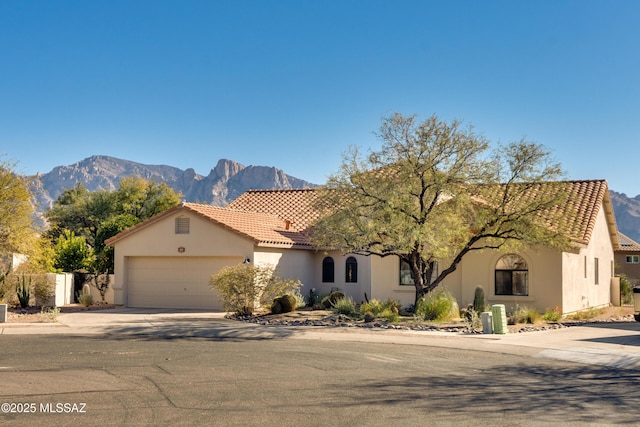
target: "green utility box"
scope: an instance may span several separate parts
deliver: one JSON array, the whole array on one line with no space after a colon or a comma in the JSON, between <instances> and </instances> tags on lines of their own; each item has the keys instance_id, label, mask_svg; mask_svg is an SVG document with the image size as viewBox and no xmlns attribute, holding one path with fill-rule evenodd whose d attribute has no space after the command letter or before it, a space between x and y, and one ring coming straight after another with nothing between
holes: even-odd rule
<instances>
[{"instance_id":1,"label":"green utility box","mask_svg":"<svg viewBox=\"0 0 640 427\"><path fill-rule=\"evenodd\" d=\"M493 334L505 334L508 332L506 312L505 306L502 304L492 305Z\"/></svg>"}]
</instances>

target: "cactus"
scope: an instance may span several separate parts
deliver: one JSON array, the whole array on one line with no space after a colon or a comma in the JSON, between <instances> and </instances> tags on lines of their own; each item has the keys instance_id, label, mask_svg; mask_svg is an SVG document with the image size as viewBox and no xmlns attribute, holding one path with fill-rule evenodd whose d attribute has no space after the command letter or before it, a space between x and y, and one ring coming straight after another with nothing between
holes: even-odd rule
<instances>
[{"instance_id":1,"label":"cactus","mask_svg":"<svg viewBox=\"0 0 640 427\"><path fill-rule=\"evenodd\" d=\"M280 298L280 303L282 308L282 312L285 313L293 311L296 309L297 301L295 297L290 294L286 294L281 297Z\"/></svg>"},{"instance_id":2,"label":"cactus","mask_svg":"<svg viewBox=\"0 0 640 427\"><path fill-rule=\"evenodd\" d=\"M30 295L31 281L30 277L27 285L26 277L22 274L21 279L16 280L16 291L20 304L21 308L27 308L29 305Z\"/></svg>"},{"instance_id":3,"label":"cactus","mask_svg":"<svg viewBox=\"0 0 640 427\"><path fill-rule=\"evenodd\" d=\"M0 271L0 303L4 303L4 301L6 290L5 286L7 277L10 272L10 269L9 269L5 272Z\"/></svg>"},{"instance_id":4,"label":"cactus","mask_svg":"<svg viewBox=\"0 0 640 427\"><path fill-rule=\"evenodd\" d=\"M271 307L272 314L277 314L290 312L295 310L297 302L296 297L290 294L285 294L285 295L275 298Z\"/></svg>"},{"instance_id":5,"label":"cactus","mask_svg":"<svg viewBox=\"0 0 640 427\"><path fill-rule=\"evenodd\" d=\"M340 291L334 291L329 295L325 297L322 299L322 303L326 309L329 309L333 307L338 300L345 297L344 293Z\"/></svg>"},{"instance_id":6,"label":"cactus","mask_svg":"<svg viewBox=\"0 0 640 427\"><path fill-rule=\"evenodd\" d=\"M282 313L282 309L280 297L276 298L275 298L271 307L271 309L270 309L272 314L278 314Z\"/></svg>"},{"instance_id":7,"label":"cactus","mask_svg":"<svg viewBox=\"0 0 640 427\"><path fill-rule=\"evenodd\" d=\"M481 313L481 312L485 311L485 304L486 306L485 298L485 294L484 290L482 286L477 286L475 290L473 308L477 313Z\"/></svg>"}]
</instances>

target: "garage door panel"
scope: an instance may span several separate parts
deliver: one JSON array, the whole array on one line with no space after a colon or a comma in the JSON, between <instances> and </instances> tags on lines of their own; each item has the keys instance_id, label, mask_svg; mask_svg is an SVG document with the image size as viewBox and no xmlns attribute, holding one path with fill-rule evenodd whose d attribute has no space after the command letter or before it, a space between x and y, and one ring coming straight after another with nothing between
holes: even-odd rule
<instances>
[{"instance_id":1,"label":"garage door panel","mask_svg":"<svg viewBox=\"0 0 640 427\"><path fill-rule=\"evenodd\" d=\"M127 305L131 307L178 308L204 308L222 310L222 304L219 297L209 286L209 277L225 266L237 265L242 262L243 257L130 257L128 261L127 276Z\"/></svg>"}]
</instances>

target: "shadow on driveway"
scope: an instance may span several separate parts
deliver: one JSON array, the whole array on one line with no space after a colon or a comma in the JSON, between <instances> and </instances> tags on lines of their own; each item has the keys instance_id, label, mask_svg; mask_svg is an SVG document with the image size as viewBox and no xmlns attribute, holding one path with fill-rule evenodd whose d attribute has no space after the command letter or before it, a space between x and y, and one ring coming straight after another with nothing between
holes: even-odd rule
<instances>
[{"instance_id":1,"label":"shadow on driveway","mask_svg":"<svg viewBox=\"0 0 640 427\"><path fill-rule=\"evenodd\" d=\"M601 337L586 338L579 341L609 344L640 347L640 322L608 322L606 323L597 323L585 324L583 327L593 328L601 330L603 333ZM611 330L611 335L607 336L606 331ZM629 334L624 334L627 330Z\"/></svg>"},{"instance_id":2,"label":"shadow on driveway","mask_svg":"<svg viewBox=\"0 0 640 427\"><path fill-rule=\"evenodd\" d=\"M149 340L167 340L202 339L220 341L238 341L283 339L292 335L295 331L290 328L272 327L267 328L257 325L247 324L222 318L215 319L184 315L186 316L172 317L157 316L123 324L106 325L102 327L103 336L122 338L131 338Z\"/></svg>"}]
</instances>

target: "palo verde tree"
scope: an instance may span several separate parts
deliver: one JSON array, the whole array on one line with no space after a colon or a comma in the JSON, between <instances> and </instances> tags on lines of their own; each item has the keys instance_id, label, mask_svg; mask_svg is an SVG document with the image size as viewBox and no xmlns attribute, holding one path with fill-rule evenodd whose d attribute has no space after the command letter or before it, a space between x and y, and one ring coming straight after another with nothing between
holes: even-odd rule
<instances>
[{"instance_id":1,"label":"palo verde tree","mask_svg":"<svg viewBox=\"0 0 640 427\"><path fill-rule=\"evenodd\" d=\"M322 214L312 229L316 247L339 249L346 253L398 257L410 266L416 290L416 300L435 288L455 270L466 254L484 249L514 250L518 245L564 247L569 243L558 230L549 228L545 217L564 197L560 184L555 182L561 175L560 165L554 162L544 147L523 140L491 151L488 141L475 133L471 127L463 128L459 122L446 123L433 115L420 123L415 116L396 114L383 119L378 135L383 147L364 156L354 147L345 155L339 171L329 177L326 187L320 190L317 207ZM537 191L543 182L547 191Z\"/></svg>"}]
</instances>

